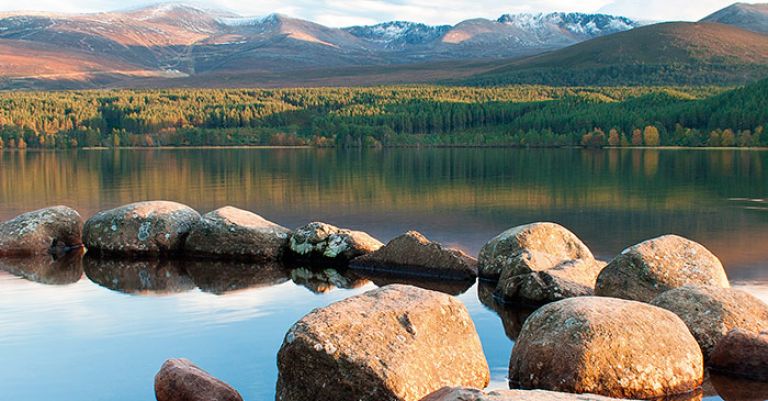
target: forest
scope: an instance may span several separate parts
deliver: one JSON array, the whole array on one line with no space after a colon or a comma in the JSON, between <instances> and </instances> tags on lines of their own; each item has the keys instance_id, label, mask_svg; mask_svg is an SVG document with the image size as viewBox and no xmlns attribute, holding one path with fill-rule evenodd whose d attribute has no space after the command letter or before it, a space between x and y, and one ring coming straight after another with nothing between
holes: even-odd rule
<instances>
[{"instance_id":1,"label":"forest","mask_svg":"<svg viewBox=\"0 0 768 401\"><path fill-rule=\"evenodd\" d=\"M768 134L763 133L768 120L768 79L740 88L703 87L558 87L523 85L494 87L416 86L353 88L261 89L202 89L0 92L0 147L11 149L38 148L196 146L308 146L331 147L428 146L604 147L609 146L683 146L734 147L768 146Z\"/></svg>"}]
</instances>

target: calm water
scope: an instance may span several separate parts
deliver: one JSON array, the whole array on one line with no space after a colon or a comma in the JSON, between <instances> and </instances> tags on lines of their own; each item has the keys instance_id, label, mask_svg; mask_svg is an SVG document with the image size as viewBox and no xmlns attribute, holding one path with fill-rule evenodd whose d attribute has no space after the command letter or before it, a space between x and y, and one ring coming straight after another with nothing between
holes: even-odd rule
<instances>
[{"instance_id":1,"label":"calm water","mask_svg":"<svg viewBox=\"0 0 768 401\"><path fill-rule=\"evenodd\" d=\"M576 232L600 258L609 259L627 246L668 232L683 235L705 244L723 260L732 282L768 301L768 151L623 151L464 149L349 151L302 149L230 149L226 150L158 150L0 153L0 219L4 220L22 212L55 204L71 205L86 218L100 210L139 200L164 199L182 202L204 213L227 204L251 210L291 228L319 220L368 232L384 241L410 229L475 254L489 238L510 227L535 221L556 221ZM238 388L247 400L273 400L277 372L275 357L287 328L310 310L391 282L384 278L358 277L329 270L284 269L276 265L258 270L246 265L218 264L220 275L211 275L209 263L102 263L85 257L60 260L0 261L0 400L153 400L152 378L165 358L183 356ZM468 307L478 328L492 372L492 388L506 388L505 377L512 343L528 311L495 306L487 286L413 283L458 295ZM706 386L707 399L768 400L768 387L714 377Z\"/></svg>"}]
</instances>

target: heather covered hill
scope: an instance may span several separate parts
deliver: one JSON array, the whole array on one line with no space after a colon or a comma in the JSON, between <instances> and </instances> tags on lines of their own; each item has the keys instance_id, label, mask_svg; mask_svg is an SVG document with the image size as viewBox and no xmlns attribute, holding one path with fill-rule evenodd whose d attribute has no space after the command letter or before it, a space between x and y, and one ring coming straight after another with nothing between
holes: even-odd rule
<instances>
[{"instance_id":1,"label":"heather covered hill","mask_svg":"<svg viewBox=\"0 0 768 401\"><path fill-rule=\"evenodd\" d=\"M704 18L701 22L712 22L736 26L751 31L768 34L768 4L759 4L737 3L730 6Z\"/></svg>"}]
</instances>

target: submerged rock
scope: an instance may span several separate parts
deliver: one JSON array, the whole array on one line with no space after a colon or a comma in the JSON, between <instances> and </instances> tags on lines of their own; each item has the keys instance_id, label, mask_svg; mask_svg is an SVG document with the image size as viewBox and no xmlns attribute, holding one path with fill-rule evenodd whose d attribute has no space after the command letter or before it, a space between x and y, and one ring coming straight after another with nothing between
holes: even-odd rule
<instances>
[{"instance_id":1,"label":"submerged rock","mask_svg":"<svg viewBox=\"0 0 768 401\"><path fill-rule=\"evenodd\" d=\"M206 260L193 260L185 261L184 268L200 290L215 294L219 294L253 288L269 287L281 284L289 280L287 269L280 263L251 263L242 261Z\"/></svg>"},{"instance_id":2,"label":"submerged rock","mask_svg":"<svg viewBox=\"0 0 768 401\"><path fill-rule=\"evenodd\" d=\"M83 263L86 276L95 283L103 287L119 292L133 294L163 294L185 292L195 288L195 284L178 261L164 260L137 260L98 258L86 253Z\"/></svg>"},{"instance_id":3,"label":"submerged rock","mask_svg":"<svg viewBox=\"0 0 768 401\"><path fill-rule=\"evenodd\" d=\"M73 209L63 206L56 206L22 214L8 221L0 223L0 256L22 256L43 255L47 253L59 253L74 248L82 247L82 234L83 224L81 216Z\"/></svg>"},{"instance_id":4,"label":"submerged rock","mask_svg":"<svg viewBox=\"0 0 768 401\"><path fill-rule=\"evenodd\" d=\"M667 235L640 243L625 250L604 268L597 280L595 293L599 296L620 298L645 302L649 302L657 296L669 290L687 285L712 286L723 288L730 287L724 268L718 258L700 244L679 236Z\"/></svg>"},{"instance_id":5,"label":"submerged rock","mask_svg":"<svg viewBox=\"0 0 768 401\"><path fill-rule=\"evenodd\" d=\"M482 248L478 259L479 277L495 280L499 278L504 273L509 277L552 269L566 262L583 259L589 261L595 260L592 253L578 237L563 227L553 223L535 223L513 228L492 239Z\"/></svg>"},{"instance_id":6,"label":"submerged rock","mask_svg":"<svg viewBox=\"0 0 768 401\"><path fill-rule=\"evenodd\" d=\"M437 391L422 399L422 401L618 401L618 399L588 394L573 394L540 390L501 390L486 392L478 389L468 388L453 388L447 387Z\"/></svg>"},{"instance_id":7,"label":"submerged rock","mask_svg":"<svg viewBox=\"0 0 768 401\"><path fill-rule=\"evenodd\" d=\"M236 390L226 383L212 376L195 365L187 359L170 359L165 362L155 377L154 389L157 401L243 401L242 397Z\"/></svg>"},{"instance_id":8,"label":"submerged rock","mask_svg":"<svg viewBox=\"0 0 768 401\"><path fill-rule=\"evenodd\" d=\"M289 244L291 252L300 257L307 258L335 259L345 263L352 259L375 251L384 246L381 242L363 232L340 228L324 223L314 222L297 229L291 235Z\"/></svg>"},{"instance_id":9,"label":"submerged rock","mask_svg":"<svg viewBox=\"0 0 768 401\"><path fill-rule=\"evenodd\" d=\"M122 255L159 255L176 253L182 250L185 241L191 229L200 219L200 215L195 211L187 206L178 203L163 201L151 201L130 204L115 209L99 212L85 223L83 234L85 244L89 252Z\"/></svg>"},{"instance_id":10,"label":"submerged rock","mask_svg":"<svg viewBox=\"0 0 768 401\"><path fill-rule=\"evenodd\" d=\"M680 318L666 310L642 303L609 298L582 297L568 299L544 306L528 318L512 351L509 374L511 386L515 387L579 393L588 393L620 398L650 399L689 392L700 387L703 380L703 356L696 341Z\"/></svg>"},{"instance_id":11,"label":"submerged rock","mask_svg":"<svg viewBox=\"0 0 768 401\"><path fill-rule=\"evenodd\" d=\"M4 258L0 258L0 269L16 276L21 277L27 280L48 285L64 285L76 283L80 280L83 274L83 267L82 262L84 250L80 248L61 256L43 255L20 257Z\"/></svg>"},{"instance_id":12,"label":"submerged rock","mask_svg":"<svg viewBox=\"0 0 768 401\"><path fill-rule=\"evenodd\" d=\"M469 279L477 277L477 260L459 250L444 247L440 244L431 241L418 232L410 231L392 240L384 246L372 253L355 258L351 263L352 267L362 269L418 276L427 276L444 278Z\"/></svg>"},{"instance_id":13,"label":"submerged rock","mask_svg":"<svg viewBox=\"0 0 768 401\"><path fill-rule=\"evenodd\" d=\"M528 303L539 304L557 301L568 298L594 295L594 286L597 278L605 263L594 260L579 259L563 263L551 269L524 274L508 276L512 271L505 272L500 279L496 291L496 296L505 303Z\"/></svg>"},{"instance_id":14,"label":"submerged rock","mask_svg":"<svg viewBox=\"0 0 768 401\"><path fill-rule=\"evenodd\" d=\"M232 258L266 262L276 261L280 259L284 250L288 245L290 230L265 219L258 215L247 211L227 206L206 214L191 230L185 244L185 253L191 256L221 258Z\"/></svg>"},{"instance_id":15,"label":"submerged rock","mask_svg":"<svg viewBox=\"0 0 768 401\"><path fill-rule=\"evenodd\" d=\"M364 293L316 310L305 316L289 330L278 354L278 370L277 399L284 401L389 401L393 400L416 401L444 386L486 387L490 374L475 327L464 305L456 299L444 294L408 286L394 285Z\"/></svg>"},{"instance_id":16,"label":"submerged rock","mask_svg":"<svg viewBox=\"0 0 768 401\"><path fill-rule=\"evenodd\" d=\"M711 368L724 374L738 376L763 381L768 381L768 333L764 332L760 334L739 329L735 329L728 333L716 346L710 359Z\"/></svg>"},{"instance_id":17,"label":"submerged rock","mask_svg":"<svg viewBox=\"0 0 768 401\"><path fill-rule=\"evenodd\" d=\"M668 291L655 298L650 304L669 310L677 315L684 321L702 349L706 361L710 356L718 342L732 330L736 328L757 333L768 330L768 306L759 299L744 291L730 288L686 286Z\"/></svg>"}]
</instances>

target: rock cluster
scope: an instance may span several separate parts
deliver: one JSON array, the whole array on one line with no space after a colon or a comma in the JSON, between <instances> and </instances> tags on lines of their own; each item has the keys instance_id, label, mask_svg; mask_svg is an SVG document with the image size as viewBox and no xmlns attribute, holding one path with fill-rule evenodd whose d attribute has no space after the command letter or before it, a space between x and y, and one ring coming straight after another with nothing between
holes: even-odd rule
<instances>
[{"instance_id":1,"label":"rock cluster","mask_svg":"<svg viewBox=\"0 0 768 401\"><path fill-rule=\"evenodd\" d=\"M295 324L288 332L278 355L278 368L277 399L283 401L333 400L338 401L386 401L391 400L416 401L444 386L466 386L483 388L488 384L490 374L475 327L464 305L451 296L410 286L392 285L344 300L312 312Z\"/></svg>"}]
</instances>

